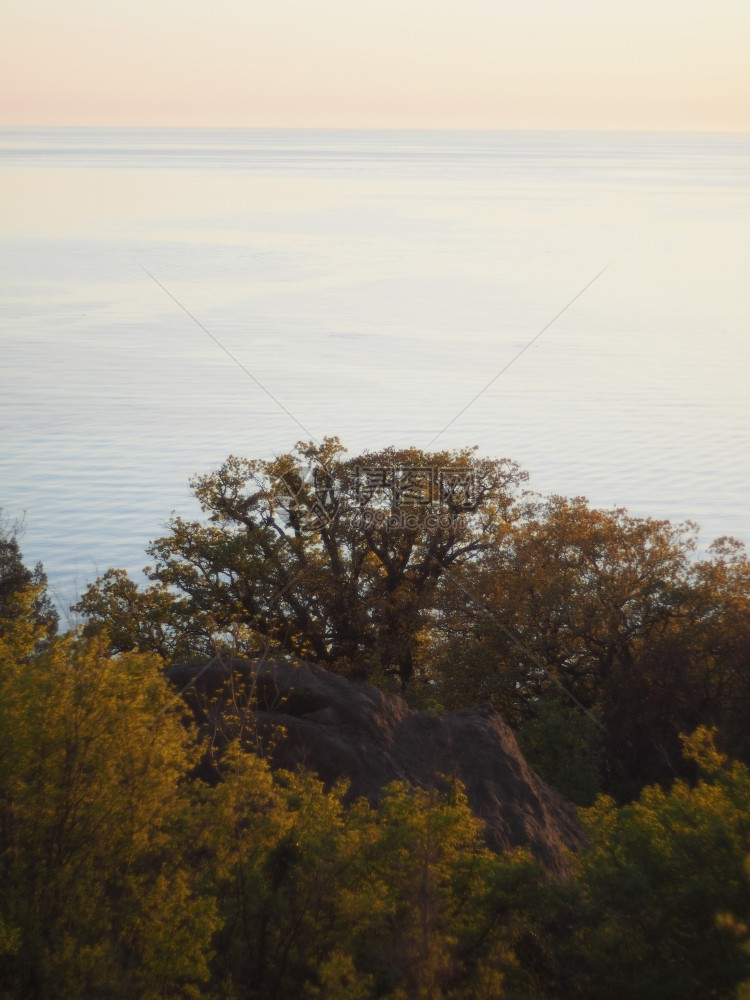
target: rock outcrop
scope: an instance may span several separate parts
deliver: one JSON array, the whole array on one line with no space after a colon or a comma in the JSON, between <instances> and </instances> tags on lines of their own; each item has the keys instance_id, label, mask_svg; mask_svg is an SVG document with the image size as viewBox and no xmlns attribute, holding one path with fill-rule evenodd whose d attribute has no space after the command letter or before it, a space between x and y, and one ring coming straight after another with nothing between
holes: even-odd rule
<instances>
[{"instance_id":1,"label":"rock outcrop","mask_svg":"<svg viewBox=\"0 0 750 1000\"><path fill-rule=\"evenodd\" d=\"M204 722L210 699L229 687L231 674L252 696L257 733L269 748L273 766L291 769L302 766L315 772L329 786L341 779L348 780L350 799L362 796L375 805L387 784L398 779L422 788L439 787L446 777L461 779L473 812L485 821L487 845L498 851L526 845L553 874L564 875L568 869L564 848L577 850L586 842L574 806L547 785L528 766L510 729L490 704L439 716L411 710L403 699L366 684L355 683L310 664L235 660L214 663L208 668L192 665L171 666L169 677L181 690L193 682L185 698ZM283 737L272 739L282 726Z\"/></svg>"}]
</instances>

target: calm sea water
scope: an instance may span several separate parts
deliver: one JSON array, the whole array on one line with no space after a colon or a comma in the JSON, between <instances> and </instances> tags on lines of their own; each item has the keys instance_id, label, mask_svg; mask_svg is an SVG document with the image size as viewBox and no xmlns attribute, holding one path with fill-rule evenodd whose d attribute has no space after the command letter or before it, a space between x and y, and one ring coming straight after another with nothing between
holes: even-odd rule
<instances>
[{"instance_id":1,"label":"calm sea water","mask_svg":"<svg viewBox=\"0 0 750 1000\"><path fill-rule=\"evenodd\" d=\"M43 562L63 606L109 565L141 569L147 540L158 537L171 510L193 514L188 478L216 467L229 454L264 457L287 450L299 439L337 433L352 452L391 444L424 446L605 267L606 271L439 437L436 446L478 445L481 453L520 461L538 492L586 495L596 506L624 505L636 514L700 522L705 543L725 533L750 543L750 406L750 136L632 134L4 129L0 135L0 503L11 518L26 512L25 556ZM232 362L199 323L246 367L257 383Z\"/></svg>"}]
</instances>

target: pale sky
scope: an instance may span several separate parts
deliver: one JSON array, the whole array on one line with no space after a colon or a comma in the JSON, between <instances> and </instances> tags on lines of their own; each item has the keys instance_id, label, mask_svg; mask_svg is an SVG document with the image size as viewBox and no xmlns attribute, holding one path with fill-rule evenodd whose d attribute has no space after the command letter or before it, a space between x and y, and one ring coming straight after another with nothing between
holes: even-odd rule
<instances>
[{"instance_id":1,"label":"pale sky","mask_svg":"<svg viewBox=\"0 0 750 1000\"><path fill-rule=\"evenodd\" d=\"M750 131L750 0L331 0L6 0L0 7L0 125L128 125L191 126L659 129Z\"/></svg>"}]
</instances>

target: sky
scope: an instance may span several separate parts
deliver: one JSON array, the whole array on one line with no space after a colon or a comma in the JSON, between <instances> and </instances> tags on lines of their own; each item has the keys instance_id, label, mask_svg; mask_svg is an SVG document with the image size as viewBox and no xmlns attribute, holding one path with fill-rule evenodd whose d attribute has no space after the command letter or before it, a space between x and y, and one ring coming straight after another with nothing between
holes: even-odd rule
<instances>
[{"instance_id":1,"label":"sky","mask_svg":"<svg viewBox=\"0 0 750 1000\"><path fill-rule=\"evenodd\" d=\"M0 126L145 126L644 129L750 131L750 2L743 0L318 0L2 0L0 7Z\"/></svg>"}]
</instances>

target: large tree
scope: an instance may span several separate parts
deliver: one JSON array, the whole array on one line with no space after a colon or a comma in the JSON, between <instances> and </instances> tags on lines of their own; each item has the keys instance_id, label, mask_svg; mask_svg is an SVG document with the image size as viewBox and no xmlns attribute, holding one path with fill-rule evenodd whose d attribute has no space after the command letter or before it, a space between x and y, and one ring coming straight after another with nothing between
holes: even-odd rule
<instances>
[{"instance_id":1,"label":"large tree","mask_svg":"<svg viewBox=\"0 0 750 1000\"><path fill-rule=\"evenodd\" d=\"M490 699L511 723L521 727L522 740L545 776L554 781L561 755L569 755L568 738L579 724L592 736L589 759L603 749L604 785L619 798L632 798L648 782L670 783L677 776L689 777L693 768L683 755L679 735L702 725L717 726L722 747L745 761L750 757L746 720L750 694L750 563L741 543L720 538L700 561L690 558L697 544L697 526L632 516L624 509L596 510L583 499L552 496L517 521L480 564L447 576L434 634L432 670L439 681L439 695L446 706L459 707ZM558 707L578 713L576 727L563 723Z\"/></svg>"},{"instance_id":2,"label":"large tree","mask_svg":"<svg viewBox=\"0 0 750 1000\"><path fill-rule=\"evenodd\" d=\"M155 656L131 653L112 659L101 640L85 641L70 634L48 640L34 609L40 588L33 586L15 592L11 617L0 619L0 996L10 998L124 997L141 999L195 997L207 977L211 937L219 922L215 899L200 893L207 797L185 781L201 752Z\"/></svg>"},{"instance_id":3,"label":"large tree","mask_svg":"<svg viewBox=\"0 0 750 1000\"><path fill-rule=\"evenodd\" d=\"M676 526L667 521L632 517L625 509L596 510L583 498L552 497L538 501L527 517L518 520L486 557L479 572L454 574L445 590L442 675L451 700L492 700L511 717L524 718L542 698L553 696L569 701L563 687L587 708L600 707L603 686L620 663L632 663L643 641L668 632L674 619L682 613L696 526Z\"/></svg>"},{"instance_id":4,"label":"large tree","mask_svg":"<svg viewBox=\"0 0 750 1000\"><path fill-rule=\"evenodd\" d=\"M77 608L87 616L90 628L105 626L121 648L157 648L159 652L184 651L187 635L195 652L209 652L211 637L232 635L242 652L283 651L358 677L392 675L405 687L418 669L440 578L492 550L521 511L522 485L528 476L513 461L478 458L473 450L428 453L415 449L387 449L347 459L337 438L327 438L322 445L299 443L293 451L269 462L231 457L215 472L195 478L192 485L207 521L170 520L169 533L147 549L155 564L145 571L155 586L141 593L122 573L111 572L89 588ZM146 612L147 627L133 622L132 608Z\"/></svg>"}]
</instances>

